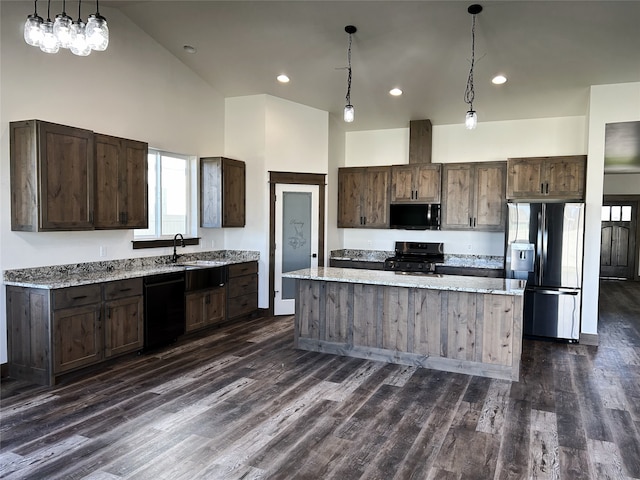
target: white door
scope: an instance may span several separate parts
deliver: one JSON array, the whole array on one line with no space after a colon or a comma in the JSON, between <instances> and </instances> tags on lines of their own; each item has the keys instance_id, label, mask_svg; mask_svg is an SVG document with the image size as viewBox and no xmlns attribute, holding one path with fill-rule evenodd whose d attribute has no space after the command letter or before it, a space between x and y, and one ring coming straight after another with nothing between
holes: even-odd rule
<instances>
[{"instance_id":1,"label":"white door","mask_svg":"<svg viewBox=\"0 0 640 480\"><path fill-rule=\"evenodd\" d=\"M319 189L318 185L276 184L276 193L275 244L275 282L274 315L289 315L295 313L295 279L282 278L282 273L318 266L317 248L318 244Z\"/></svg>"}]
</instances>

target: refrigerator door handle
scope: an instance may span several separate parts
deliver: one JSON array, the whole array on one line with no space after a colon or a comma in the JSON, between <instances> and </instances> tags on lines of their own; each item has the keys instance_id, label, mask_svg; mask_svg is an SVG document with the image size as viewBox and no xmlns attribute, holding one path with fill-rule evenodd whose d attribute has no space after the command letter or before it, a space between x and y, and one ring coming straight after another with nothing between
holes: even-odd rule
<instances>
[{"instance_id":1,"label":"refrigerator door handle","mask_svg":"<svg viewBox=\"0 0 640 480\"><path fill-rule=\"evenodd\" d=\"M580 292L576 290L565 290L559 289L555 290L547 289L533 289L534 292L542 294L559 295L570 295L577 296Z\"/></svg>"}]
</instances>

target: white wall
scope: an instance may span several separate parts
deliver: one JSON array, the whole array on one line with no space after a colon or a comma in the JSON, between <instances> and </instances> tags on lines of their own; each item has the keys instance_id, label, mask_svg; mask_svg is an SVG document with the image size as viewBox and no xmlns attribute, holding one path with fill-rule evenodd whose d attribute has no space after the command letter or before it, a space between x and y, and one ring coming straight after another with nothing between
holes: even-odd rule
<instances>
[{"instance_id":1,"label":"white wall","mask_svg":"<svg viewBox=\"0 0 640 480\"><path fill-rule=\"evenodd\" d=\"M33 3L2 1L0 5L1 19L0 65L0 270L27 267L169 254L171 249L132 250L133 230L41 233L12 232L10 228L9 143L9 121L39 119L84 128L102 133L145 141L152 147L201 156L222 154L223 150L224 128L223 97L117 11L104 7L102 13L108 18L111 29L110 45L105 52L95 52L87 57L76 57L66 50L50 56L23 41L22 30L26 16L33 12ZM2 285L0 296L0 363L6 362L6 324L5 289ZM186 252L223 242L221 232L202 228L198 234L203 238L203 247L186 247ZM107 257L99 257L99 246L106 247Z\"/></svg>"},{"instance_id":2,"label":"white wall","mask_svg":"<svg viewBox=\"0 0 640 480\"><path fill-rule=\"evenodd\" d=\"M328 113L269 95L256 95L245 97L226 98L225 121L225 156L244 160L247 164L247 226L243 229L226 229L225 234L225 245L243 244L243 248L260 251L259 278L259 308L267 308L269 304L268 292L269 226L269 171L309 173L328 173Z\"/></svg>"},{"instance_id":3,"label":"white wall","mask_svg":"<svg viewBox=\"0 0 640 480\"><path fill-rule=\"evenodd\" d=\"M583 296L582 333L597 334L600 254L600 217L603 193L605 125L609 123L640 120L640 82L623 84L595 86L591 87L590 98L588 130L588 166L586 192L585 238L585 248Z\"/></svg>"},{"instance_id":4,"label":"white wall","mask_svg":"<svg viewBox=\"0 0 640 480\"><path fill-rule=\"evenodd\" d=\"M481 122L475 131L465 130L464 125L434 125L433 130L433 147L432 162L440 163L503 161L510 157L546 156L585 154L587 146L586 135L586 119L582 116L502 122ZM486 232L420 231L391 230L341 229L343 237L343 248L385 250L393 250L395 240L444 242L445 253L490 255L499 256L504 255L504 233ZM346 136L346 166L408 164L409 128L360 132L349 132Z\"/></svg>"}]
</instances>

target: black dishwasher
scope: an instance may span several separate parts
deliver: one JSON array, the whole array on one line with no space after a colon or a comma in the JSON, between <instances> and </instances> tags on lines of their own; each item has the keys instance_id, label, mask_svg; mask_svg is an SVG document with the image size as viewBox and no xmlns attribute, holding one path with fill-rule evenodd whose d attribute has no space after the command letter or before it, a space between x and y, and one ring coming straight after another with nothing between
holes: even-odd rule
<instances>
[{"instance_id":1,"label":"black dishwasher","mask_svg":"<svg viewBox=\"0 0 640 480\"><path fill-rule=\"evenodd\" d=\"M148 276L144 278L144 315L145 319L144 340L144 349L147 350L167 345L173 342L185 332L185 304L184 300L185 288L185 273L181 271Z\"/></svg>"}]
</instances>

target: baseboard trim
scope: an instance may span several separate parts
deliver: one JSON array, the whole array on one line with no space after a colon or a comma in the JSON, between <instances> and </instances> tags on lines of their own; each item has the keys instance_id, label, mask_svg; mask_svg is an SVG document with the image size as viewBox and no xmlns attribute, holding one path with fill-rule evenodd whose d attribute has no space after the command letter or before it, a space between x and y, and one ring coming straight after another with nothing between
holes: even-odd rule
<instances>
[{"instance_id":1,"label":"baseboard trim","mask_svg":"<svg viewBox=\"0 0 640 480\"><path fill-rule=\"evenodd\" d=\"M596 334L590 334L582 333L580 334L579 343L581 344L593 346L598 346L599 344L599 336Z\"/></svg>"}]
</instances>

